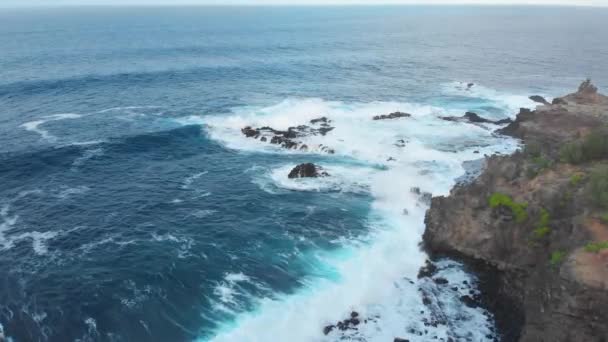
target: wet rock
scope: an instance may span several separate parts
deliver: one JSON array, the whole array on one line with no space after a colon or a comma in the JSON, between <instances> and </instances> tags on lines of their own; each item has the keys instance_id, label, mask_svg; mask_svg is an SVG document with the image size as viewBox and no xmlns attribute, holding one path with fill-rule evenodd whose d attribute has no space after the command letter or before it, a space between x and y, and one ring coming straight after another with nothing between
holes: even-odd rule
<instances>
[{"instance_id":1,"label":"wet rock","mask_svg":"<svg viewBox=\"0 0 608 342\"><path fill-rule=\"evenodd\" d=\"M450 282L446 279L441 277L439 278L437 278L433 279L434 282L439 285L444 285L449 283Z\"/></svg>"},{"instance_id":2,"label":"wet rock","mask_svg":"<svg viewBox=\"0 0 608 342\"><path fill-rule=\"evenodd\" d=\"M468 295L464 295L460 297L460 301L468 307L473 308L477 308L479 305L479 303L470 296Z\"/></svg>"},{"instance_id":3,"label":"wet rock","mask_svg":"<svg viewBox=\"0 0 608 342\"><path fill-rule=\"evenodd\" d=\"M411 340L397 337L395 338L394 338L393 342L408 342Z\"/></svg>"},{"instance_id":4,"label":"wet rock","mask_svg":"<svg viewBox=\"0 0 608 342\"><path fill-rule=\"evenodd\" d=\"M436 266L429 260L426 260L426 262L424 266L420 268L418 275L418 279L425 278L429 278L436 274L438 270Z\"/></svg>"},{"instance_id":5,"label":"wet rock","mask_svg":"<svg viewBox=\"0 0 608 342\"><path fill-rule=\"evenodd\" d=\"M287 149L292 149L309 150L309 146L302 143L299 139L309 136L324 136L335 129L328 124L332 121L324 117L320 118L311 120L311 126L307 125L302 125L290 127L286 130L277 130L271 127L267 126L256 128L248 126L241 129L242 134L249 138L258 139L263 142L269 142ZM333 149L327 148L321 148L322 151L330 154L334 152Z\"/></svg>"},{"instance_id":6,"label":"wet rock","mask_svg":"<svg viewBox=\"0 0 608 342\"><path fill-rule=\"evenodd\" d=\"M247 137L256 137L260 135L259 130L253 128L249 126L248 126L244 128L240 131Z\"/></svg>"},{"instance_id":7,"label":"wet rock","mask_svg":"<svg viewBox=\"0 0 608 342\"><path fill-rule=\"evenodd\" d=\"M303 163L305 164L300 164L293 168L287 177L291 179L296 178L308 178L325 177L330 175L320 167L312 163Z\"/></svg>"},{"instance_id":8,"label":"wet rock","mask_svg":"<svg viewBox=\"0 0 608 342\"><path fill-rule=\"evenodd\" d=\"M373 117L373 120L380 120L393 119L407 117L411 117L411 114L407 113L399 112L394 112L387 115L378 115Z\"/></svg>"},{"instance_id":9,"label":"wet rock","mask_svg":"<svg viewBox=\"0 0 608 342\"><path fill-rule=\"evenodd\" d=\"M335 327L334 325L328 325L324 327L323 331L324 335L328 335Z\"/></svg>"},{"instance_id":10,"label":"wet rock","mask_svg":"<svg viewBox=\"0 0 608 342\"><path fill-rule=\"evenodd\" d=\"M422 192L420 188L416 187L414 187L410 189L411 192L419 196L419 200L423 203L428 204L430 204L432 199L432 194L428 192Z\"/></svg>"},{"instance_id":11,"label":"wet rock","mask_svg":"<svg viewBox=\"0 0 608 342\"><path fill-rule=\"evenodd\" d=\"M544 97L537 95L532 95L534 96L530 96L529 99L535 102L540 103L544 105L550 105L550 104Z\"/></svg>"},{"instance_id":12,"label":"wet rock","mask_svg":"<svg viewBox=\"0 0 608 342\"><path fill-rule=\"evenodd\" d=\"M487 123L500 125L505 124L512 122L511 118L507 118L495 121L484 118L473 112L467 112L461 117L453 117L455 116L442 117L440 118L446 121L459 122L465 122L477 124Z\"/></svg>"},{"instance_id":13,"label":"wet rock","mask_svg":"<svg viewBox=\"0 0 608 342\"><path fill-rule=\"evenodd\" d=\"M398 147L405 147L407 142L403 139L399 139L399 141L398 139L394 145Z\"/></svg>"},{"instance_id":14,"label":"wet rock","mask_svg":"<svg viewBox=\"0 0 608 342\"><path fill-rule=\"evenodd\" d=\"M327 124L332 121L330 120L326 117L321 117L316 119L310 120L311 125L312 124Z\"/></svg>"}]
</instances>

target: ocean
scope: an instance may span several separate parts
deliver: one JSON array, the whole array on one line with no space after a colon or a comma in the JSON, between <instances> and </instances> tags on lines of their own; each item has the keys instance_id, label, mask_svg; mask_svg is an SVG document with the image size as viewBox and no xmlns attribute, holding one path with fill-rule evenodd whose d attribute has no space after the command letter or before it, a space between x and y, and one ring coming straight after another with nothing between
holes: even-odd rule
<instances>
[{"instance_id":1,"label":"ocean","mask_svg":"<svg viewBox=\"0 0 608 342\"><path fill-rule=\"evenodd\" d=\"M438 277L448 280L450 287L416 275L427 258L420 245L428 202L412 188L438 196L447 194L465 171L465 162L496 153L510 153L518 149L518 141L492 133L498 125L443 121L441 116L460 116L469 110L491 119L514 118L520 107L535 107L528 95L558 96L570 92L587 76L602 89L608 88L608 10L595 8L535 7L366 6L362 7L114 7L0 9L0 334L12 341L389 341L397 337L418 341L492 341L498 337L493 316L482 308L463 305L460 296L477 293L476 277L457 261L440 260ZM327 117L334 129L327 134L302 137L309 150L289 150L242 135L243 126L285 128L306 124L319 117ZM312 179L287 179L292 166L311 161L323 167L331 176ZM326 326L348 318L355 310L361 319L357 329L323 331ZM373 121L371 117L398 111L410 113L410 118Z\"/></svg>"}]
</instances>

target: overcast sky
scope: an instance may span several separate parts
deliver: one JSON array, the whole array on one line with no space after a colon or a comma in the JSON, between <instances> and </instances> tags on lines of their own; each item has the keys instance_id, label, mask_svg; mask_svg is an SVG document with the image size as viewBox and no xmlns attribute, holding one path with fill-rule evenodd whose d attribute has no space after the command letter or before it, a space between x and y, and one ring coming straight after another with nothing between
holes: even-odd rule
<instances>
[{"instance_id":1,"label":"overcast sky","mask_svg":"<svg viewBox=\"0 0 608 342\"><path fill-rule=\"evenodd\" d=\"M46 6L75 5L173 5L177 4L186 5L261 5L274 4L278 5L305 4L367 4L371 5L376 4L490 4L501 5L508 4L565 5L608 6L608 0L0 0L0 7Z\"/></svg>"}]
</instances>

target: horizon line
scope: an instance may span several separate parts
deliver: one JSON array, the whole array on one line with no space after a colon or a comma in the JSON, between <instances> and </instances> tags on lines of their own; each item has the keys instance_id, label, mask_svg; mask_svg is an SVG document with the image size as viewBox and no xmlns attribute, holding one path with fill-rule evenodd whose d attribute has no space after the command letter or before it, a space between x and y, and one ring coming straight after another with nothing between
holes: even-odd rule
<instances>
[{"instance_id":1,"label":"horizon line","mask_svg":"<svg viewBox=\"0 0 608 342\"><path fill-rule=\"evenodd\" d=\"M4 6L0 4L0 9L30 9L37 8L41 9L48 8L73 8L102 7L117 8L140 7L442 7L540 7L546 7L597 8L607 8L608 4L575 4L557 3L553 4L531 3L478 3L474 2L454 3L372 3L362 3L293 3L289 4L283 3L251 4L210 4L176 3L140 4L131 3L121 4L88 3L90 4L55 4L33 5L14 5Z\"/></svg>"}]
</instances>

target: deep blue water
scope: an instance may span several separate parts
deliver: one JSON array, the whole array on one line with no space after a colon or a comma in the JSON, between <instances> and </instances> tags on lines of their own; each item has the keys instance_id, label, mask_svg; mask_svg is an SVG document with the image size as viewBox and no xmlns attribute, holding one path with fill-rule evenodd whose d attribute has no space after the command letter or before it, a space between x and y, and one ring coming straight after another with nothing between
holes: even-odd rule
<instances>
[{"instance_id":1,"label":"deep blue water","mask_svg":"<svg viewBox=\"0 0 608 342\"><path fill-rule=\"evenodd\" d=\"M376 287L362 294L349 287L352 272L334 265L362 258L357 275L383 263L361 251L381 245L382 232L404 229L381 204L390 192L375 179L384 178L400 187L398 179L375 175L389 168L382 150L370 150L387 128L370 125L370 136L357 124L349 124L348 115L377 115L390 108L410 110L418 116L474 110L493 117L513 116L528 94L556 96L574 89L583 78L591 76L600 88L608 88L607 9L476 7L279 7L183 8L81 8L0 10L0 322L6 335L17 341L154 341L231 340L229 331L242 331L252 342L276 328L276 341L286 340L283 331L291 331L293 340L323 340L322 324L343 319L326 307L309 306L304 317L316 330L291 326L292 320L258 329L257 317L270 317L278 306L277 320L292 315L289 305L294 298L316 298L327 281L345 296L326 304L337 312L374 310L368 293L385 291L394 282L377 278L362 278ZM472 149L496 150L505 145L488 133L465 126L453 129L423 118L408 135L436 154L431 160L409 161L398 167L421 167L419 175L434 174L438 191L447 191L458 170L455 162L472 158ZM298 123L298 116L310 109L320 115L335 115L337 155L288 153L247 142L232 130L245 120ZM277 171L304 161L326 163L349 176L330 187L312 185L312 189L277 180ZM365 333L367 340L379 340L406 328L407 314L402 327L382 323L383 334ZM423 206L412 216L418 231L404 237L418 244ZM462 92L457 82L476 82L475 93ZM389 254L391 249L382 244L386 265L402 260ZM416 267L420 254L404 255ZM319 322L310 322L318 311Z\"/></svg>"}]
</instances>

